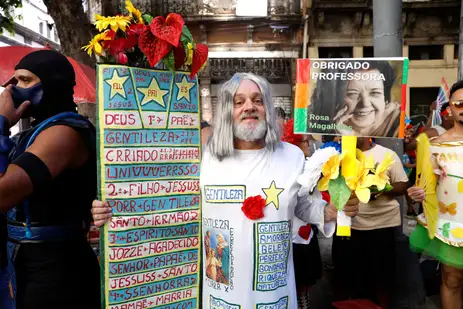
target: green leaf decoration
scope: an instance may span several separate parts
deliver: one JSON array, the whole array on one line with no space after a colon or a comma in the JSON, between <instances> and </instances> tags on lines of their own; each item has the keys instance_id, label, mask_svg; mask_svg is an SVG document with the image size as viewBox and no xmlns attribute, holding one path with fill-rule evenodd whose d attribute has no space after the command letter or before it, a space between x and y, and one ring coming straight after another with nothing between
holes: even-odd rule
<instances>
[{"instance_id":1,"label":"green leaf decoration","mask_svg":"<svg viewBox=\"0 0 463 309\"><path fill-rule=\"evenodd\" d=\"M392 185L388 184L386 184L385 188L383 190L384 192L388 192L392 190L393 189Z\"/></svg>"},{"instance_id":2,"label":"green leaf decoration","mask_svg":"<svg viewBox=\"0 0 463 309\"><path fill-rule=\"evenodd\" d=\"M447 231L447 233L450 229L450 223L445 223L443 226L443 230L444 232Z\"/></svg>"},{"instance_id":3,"label":"green leaf decoration","mask_svg":"<svg viewBox=\"0 0 463 309\"><path fill-rule=\"evenodd\" d=\"M191 41L193 41L193 37L191 33L186 25L184 25L182 29L182 37L183 35Z\"/></svg>"},{"instance_id":4,"label":"green leaf decoration","mask_svg":"<svg viewBox=\"0 0 463 309\"><path fill-rule=\"evenodd\" d=\"M175 71L175 58L173 50L171 50L163 59L163 61L167 68L171 71Z\"/></svg>"},{"instance_id":5,"label":"green leaf decoration","mask_svg":"<svg viewBox=\"0 0 463 309\"><path fill-rule=\"evenodd\" d=\"M350 190L347 186L344 177L340 175L339 177L333 180L330 180L328 184L328 191L330 195L331 199L331 202L339 211L342 210L349 199L351 195L351 191Z\"/></svg>"},{"instance_id":6,"label":"green leaf decoration","mask_svg":"<svg viewBox=\"0 0 463 309\"><path fill-rule=\"evenodd\" d=\"M444 237L449 238L450 234L449 236L449 231L444 229L442 233Z\"/></svg>"},{"instance_id":7,"label":"green leaf decoration","mask_svg":"<svg viewBox=\"0 0 463 309\"><path fill-rule=\"evenodd\" d=\"M143 14L142 17L144 21L148 24L150 24L153 19L153 17L151 15L147 14Z\"/></svg>"}]
</instances>

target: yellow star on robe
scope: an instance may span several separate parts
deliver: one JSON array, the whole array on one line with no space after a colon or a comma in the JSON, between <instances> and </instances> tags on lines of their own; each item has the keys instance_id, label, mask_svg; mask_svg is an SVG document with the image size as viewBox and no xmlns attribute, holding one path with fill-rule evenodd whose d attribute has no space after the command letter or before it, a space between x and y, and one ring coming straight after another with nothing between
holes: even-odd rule
<instances>
[{"instance_id":1,"label":"yellow star on robe","mask_svg":"<svg viewBox=\"0 0 463 309\"><path fill-rule=\"evenodd\" d=\"M144 96L142 102L140 103L141 105L142 106L149 103L153 101L157 103L163 107L166 107L166 105L163 98L169 91L160 89L159 85L156 79L153 77L148 87L146 88L138 88L138 91L142 93Z\"/></svg>"},{"instance_id":2,"label":"yellow star on robe","mask_svg":"<svg viewBox=\"0 0 463 309\"><path fill-rule=\"evenodd\" d=\"M279 209L279 200L278 196L285 190L282 188L277 188L274 180L272 182L269 188L262 188L266 196L266 202L265 206L270 205L272 202L277 210Z\"/></svg>"},{"instance_id":3,"label":"yellow star on robe","mask_svg":"<svg viewBox=\"0 0 463 309\"><path fill-rule=\"evenodd\" d=\"M190 92L191 88L195 85L195 83L191 83L187 80L186 76L184 76L181 82L176 84L178 88L177 100L179 100L184 97L189 103L190 101Z\"/></svg>"},{"instance_id":4,"label":"yellow star on robe","mask_svg":"<svg viewBox=\"0 0 463 309\"><path fill-rule=\"evenodd\" d=\"M126 76L120 77L118 73L117 69L114 69L113 74L111 79L105 81L110 87L111 90L109 99L112 99L115 95L119 94L121 96L125 99L126 99L126 95L124 87L124 83L126 82L129 77L130 76Z\"/></svg>"}]
</instances>

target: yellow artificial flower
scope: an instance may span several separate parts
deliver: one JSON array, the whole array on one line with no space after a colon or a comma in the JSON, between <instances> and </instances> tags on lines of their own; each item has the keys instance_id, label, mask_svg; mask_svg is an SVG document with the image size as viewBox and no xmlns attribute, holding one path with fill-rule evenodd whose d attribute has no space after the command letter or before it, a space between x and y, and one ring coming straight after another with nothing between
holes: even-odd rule
<instances>
[{"instance_id":1,"label":"yellow artificial flower","mask_svg":"<svg viewBox=\"0 0 463 309\"><path fill-rule=\"evenodd\" d=\"M375 170L375 184L377 187L378 191L380 191L384 189L387 183L388 184L389 183L389 179L388 172L389 168L396 162L393 160L393 156L391 152L387 152L385 156L384 160L379 163Z\"/></svg>"},{"instance_id":2,"label":"yellow artificial flower","mask_svg":"<svg viewBox=\"0 0 463 309\"><path fill-rule=\"evenodd\" d=\"M92 56L93 51L98 56L102 55L104 51L102 46L101 43L102 41L111 40L111 38L107 36L109 29L104 32L96 35L89 43L89 44L81 48L85 51L89 54L87 55Z\"/></svg>"},{"instance_id":3,"label":"yellow artificial flower","mask_svg":"<svg viewBox=\"0 0 463 309\"><path fill-rule=\"evenodd\" d=\"M141 11L135 8L131 1L130 0L126 0L126 8L130 15L132 17L140 24L144 24L144 20L143 20Z\"/></svg>"},{"instance_id":4,"label":"yellow artificial flower","mask_svg":"<svg viewBox=\"0 0 463 309\"><path fill-rule=\"evenodd\" d=\"M328 161L323 164L322 168L322 172L323 176L320 180L318 184L318 188L320 192L329 190L328 189L328 184L331 179L336 179L339 177L339 173L340 165L344 156L344 154L337 154L332 156L331 156Z\"/></svg>"},{"instance_id":5,"label":"yellow artificial flower","mask_svg":"<svg viewBox=\"0 0 463 309\"><path fill-rule=\"evenodd\" d=\"M188 51L186 57L185 61L185 65L191 65L193 60L193 45L192 43L188 43L187 46Z\"/></svg>"},{"instance_id":6,"label":"yellow artificial flower","mask_svg":"<svg viewBox=\"0 0 463 309\"><path fill-rule=\"evenodd\" d=\"M352 192L354 190L357 197L361 202L366 203L370 200L370 194L371 196L370 188L373 184L375 179L375 175L369 174L370 170L369 166L366 164L366 161L357 160L355 175L351 176L346 179L346 184Z\"/></svg>"},{"instance_id":7,"label":"yellow artificial flower","mask_svg":"<svg viewBox=\"0 0 463 309\"><path fill-rule=\"evenodd\" d=\"M131 22L131 17L129 16L117 16L105 17L97 14L96 17L96 21L94 24L97 29L97 30L101 32L105 30L109 27L115 32L116 32L120 29L121 31L125 32L127 27Z\"/></svg>"}]
</instances>

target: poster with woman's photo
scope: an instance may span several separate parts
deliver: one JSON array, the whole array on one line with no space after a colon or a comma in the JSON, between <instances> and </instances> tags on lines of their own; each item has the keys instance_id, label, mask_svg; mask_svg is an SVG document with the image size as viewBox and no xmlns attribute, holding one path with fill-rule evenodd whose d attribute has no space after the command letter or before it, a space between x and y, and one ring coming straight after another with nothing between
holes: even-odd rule
<instances>
[{"instance_id":1,"label":"poster with woman's photo","mask_svg":"<svg viewBox=\"0 0 463 309\"><path fill-rule=\"evenodd\" d=\"M341 58L339 59L298 59L297 66L297 77L295 107L295 133L329 135L351 135L369 137L386 137L403 138L406 106L406 89L408 70L408 58Z\"/></svg>"}]
</instances>

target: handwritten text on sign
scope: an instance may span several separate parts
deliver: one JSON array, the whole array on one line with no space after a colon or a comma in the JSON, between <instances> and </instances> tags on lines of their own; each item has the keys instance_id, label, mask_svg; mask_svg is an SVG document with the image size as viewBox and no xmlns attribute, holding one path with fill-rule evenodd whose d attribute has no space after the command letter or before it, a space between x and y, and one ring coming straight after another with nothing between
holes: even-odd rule
<instances>
[{"instance_id":1,"label":"handwritten text on sign","mask_svg":"<svg viewBox=\"0 0 463 309\"><path fill-rule=\"evenodd\" d=\"M198 105L198 87L196 79L190 79L187 74L106 65L99 66L98 97L99 110L98 115L100 196L113 209L113 216L105 227L103 265L105 272L105 293L104 308L117 309L140 308L199 308L200 210L199 186L200 156L200 121Z\"/></svg>"}]
</instances>

